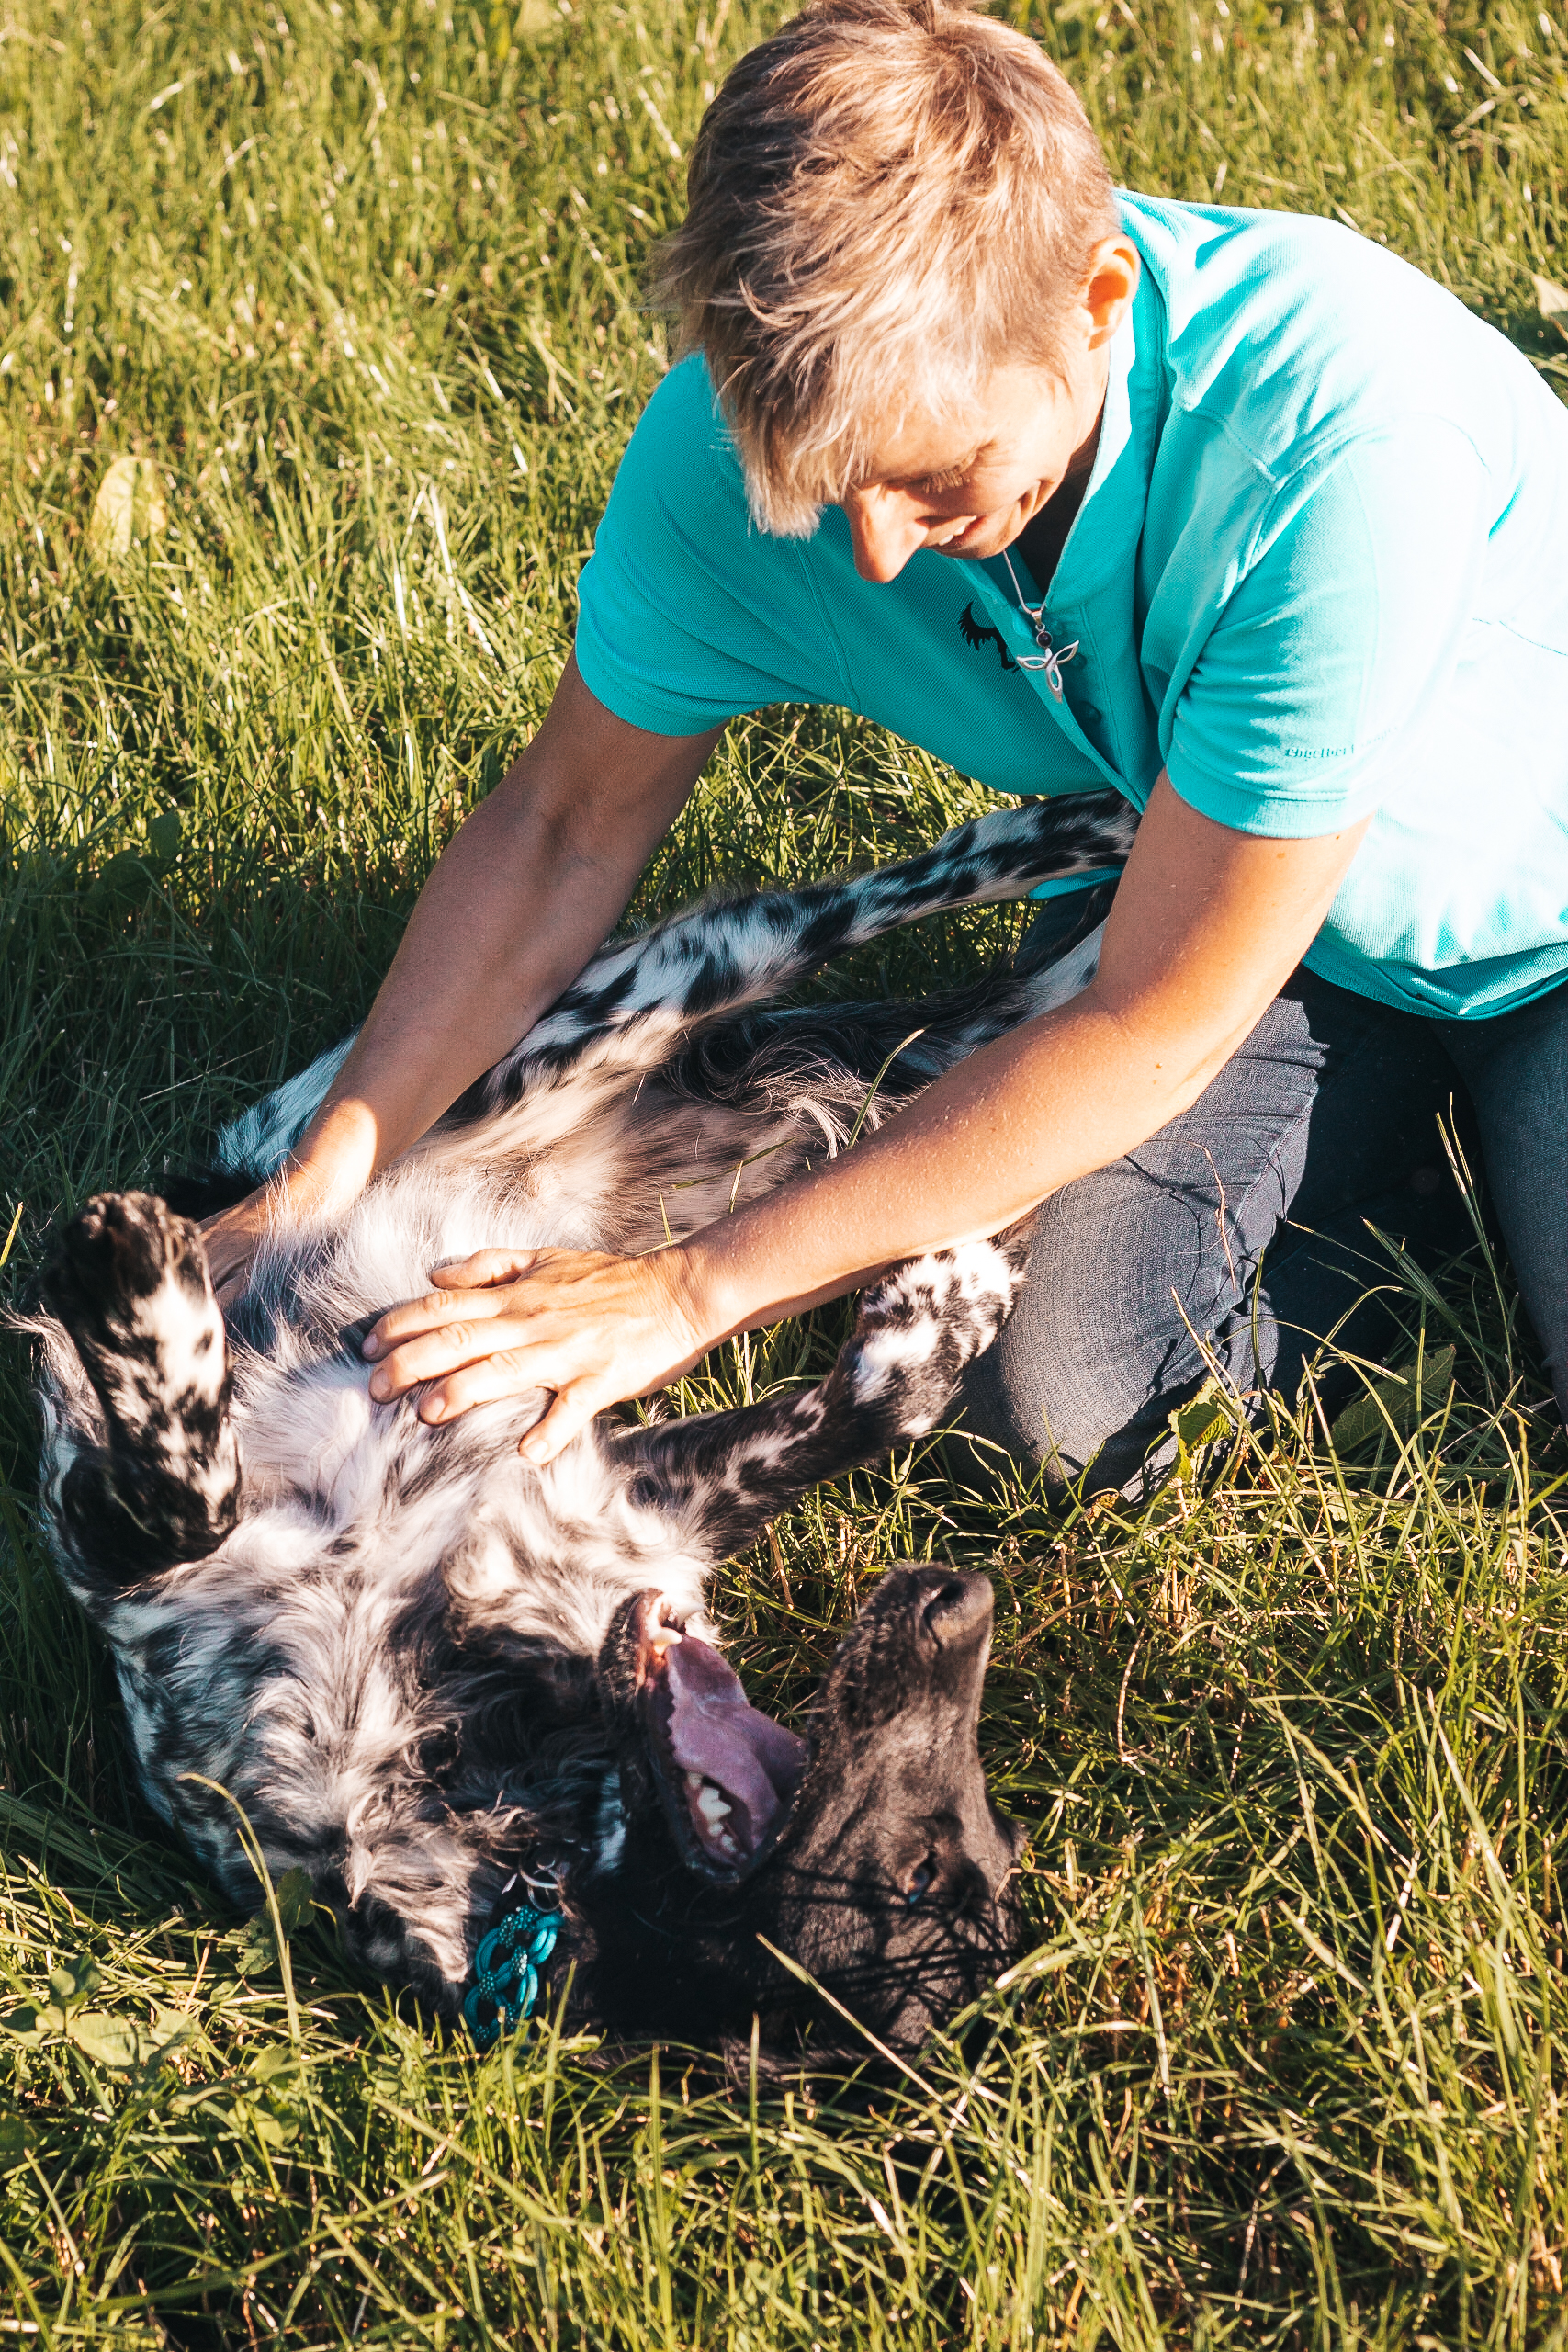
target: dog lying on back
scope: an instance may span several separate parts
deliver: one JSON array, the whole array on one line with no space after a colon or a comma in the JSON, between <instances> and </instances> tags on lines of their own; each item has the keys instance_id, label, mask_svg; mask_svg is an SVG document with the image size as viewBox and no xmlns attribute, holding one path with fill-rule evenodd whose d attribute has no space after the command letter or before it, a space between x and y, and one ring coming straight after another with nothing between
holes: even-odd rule
<instances>
[{"instance_id":1,"label":"dog lying on back","mask_svg":"<svg viewBox=\"0 0 1568 2352\"><path fill-rule=\"evenodd\" d=\"M516 1452L545 1399L506 1399L435 1428L369 1398L359 1341L382 1308L426 1288L432 1264L498 1245L645 1250L694 1229L877 1125L975 1046L1076 992L1095 967L1097 933L1043 974L1002 973L924 1004L781 1007L771 1001L834 956L927 912L1017 897L1043 878L1100 869L1126 855L1133 817L1113 793L997 812L912 859L858 877L698 908L603 950L550 1013L341 1219L278 1226L223 1321L196 1227L164 1202L137 1193L95 1199L64 1231L42 1285L45 1518L63 1579L112 1646L142 1789L227 1894L250 1907L259 1896L229 1798L245 1811L273 1874L306 1871L357 1962L450 2018L484 1992L497 1917L559 1917L535 1948L547 1987L581 2023L712 2045L761 2019L781 2052L831 2020L781 1952L887 2045L909 2050L975 1996L1017 1947L1021 1920L1008 1886L1022 1835L989 1804L976 1737L992 1611L985 1578L919 1566L887 1573L841 1645L801 1733L751 1708L705 1611L707 1576L811 1486L933 1428L1010 1310L1023 1256L1019 1235L921 1258L878 1281L825 1381L744 1409L634 1426L604 1419L539 1471ZM237 1196L276 1171L330 1087L342 1046L222 1133L200 1208Z\"/></svg>"}]
</instances>

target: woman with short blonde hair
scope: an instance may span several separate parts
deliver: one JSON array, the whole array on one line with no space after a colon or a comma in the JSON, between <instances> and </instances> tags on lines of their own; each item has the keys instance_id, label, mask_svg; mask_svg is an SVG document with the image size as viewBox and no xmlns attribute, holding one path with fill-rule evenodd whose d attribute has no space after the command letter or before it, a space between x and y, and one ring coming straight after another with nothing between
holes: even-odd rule
<instances>
[{"instance_id":1,"label":"woman with short blonde hair","mask_svg":"<svg viewBox=\"0 0 1568 2352\"><path fill-rule=\"evenodd\" d=\"M525 1388L555 1392L523 1451L546 1461L598 1409L663 1385L722 1337L853 1288L874 1268L1035 1216L1025 1301L970 1379L970 1427L1053 1478L1131 1488L1165 1457L1169 1413L1216 1364L1243 1396L1295 1385L1307 1350L1344 1324L1371 1278L1366 1224L1431 1251L1453 1237L1434 1122L1459 1090L1477 1120L1494 1202L1561 1403L1568 1400L1568 414L1520 355L1415 269L1337 224L1113 192L1081 107L1024 36L945 0L818 0L739 62L705 117L660 284L686 350L638 422L582 581L576 647L544 726L434 870L371 1016L283 1182L296 1204L340 1206L502 1055L583 967L731 718L773 703L827 702L865 714L1003 794L1119 789L1144 815L1127 866L1041 909L1024 954L1104 925L1098 973L1079 996L970 1057L858 1149L649 1259L549 1255L446 1270L446 1287L384 1316L366 1344L378 1397L423 1383L427 1420ZM214 1227L218 1267L239 1265L268 1213L253 1200Z\"/></svg>"},{"instance_id":2,"label":"woman with short blonde hair","mask_svg":"<svg viewBox=\"0 0 1568 2352\"><path fill-rule=\"evenodd\" d=\"M930 418L963 417L1001 364L1054 365L1066 321L1100 243L1120 230L1109 171L1078 100L1033 41L988 17L945 6L912 10L898 0L853 0L804 15L739 62L705 117L690 164L688 218L664 248L655 295L679 320L682 347L704 356L743 467L758 527L783 536L809 536L822 510L865 476L878 444L916 409Z\"/></svg>"}]
</instances>

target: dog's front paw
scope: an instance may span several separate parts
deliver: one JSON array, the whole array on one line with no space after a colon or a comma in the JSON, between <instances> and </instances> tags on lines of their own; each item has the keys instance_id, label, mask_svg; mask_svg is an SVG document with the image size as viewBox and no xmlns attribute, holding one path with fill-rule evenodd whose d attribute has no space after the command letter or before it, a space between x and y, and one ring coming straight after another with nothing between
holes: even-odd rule
<instances>
[{"instance_id":1,"label":"dog's front paw","mask_svg":"<svg viewBox=\"0 0 1568 2352\"><path fill-rule=\"evenodd\" d=\"M45 1303L67 1329L107 1421L107 1451L90 1445L73 1461L61 1493L60 1510L80 1568L120 1583L210 1555L235 1524L242 1486L238 1441L231 1418L224 1329L197 1228L151 1196L130 1193L93 1199L62 1234L41 1285Z\"/></svg>"},{"instance_id":2,"label":"dog's front paw","mask_svg":"<svg viewBox=\"0 0 1568 2352\"><path fill-rule=\"evenodd\" d=\"M210 1284L199 1230L152 1195L135 1193L97 1195L62 1233L41 1284L44 1302L68 1330L107 1408L122 1421L141 1422L151 1408L167 1413L219 1405L226 1373L222 1319Z\"/></svg>"},{"instance_id":3,"label":"dog's front paw","mask_svg":"<svg viewBox=\"0 0 1568 2352\"><path fill-rule=\"evenodd\" d=\"M892 1408L899 1435L924 1435L934 1426L953 1397L966 1364L992 1344L1015 1304L1026 1261L1028 1228L1022 1226L1003 1236L928 1254L897 1266L868 1290L862 1300L856 1329L841 1360L851 1400L862 1410Z\"/></svg>"},{"instance_id":4,"label":"dog's front paw","mask_svg":"<svg viewBox=\"0 0 1568 2352\"><path fill-rule=\"evenodd\" d=\"M64 1230L45 1279L45 1290L53 1311L68 1321L76 1302L88 1313L113 1312L116 1303L146 1300L168 1279L201 1297L207 1287L205 1259L198 1228L152 1195L132 1193L96 1195Z\"/></svg>"}]
</instances>

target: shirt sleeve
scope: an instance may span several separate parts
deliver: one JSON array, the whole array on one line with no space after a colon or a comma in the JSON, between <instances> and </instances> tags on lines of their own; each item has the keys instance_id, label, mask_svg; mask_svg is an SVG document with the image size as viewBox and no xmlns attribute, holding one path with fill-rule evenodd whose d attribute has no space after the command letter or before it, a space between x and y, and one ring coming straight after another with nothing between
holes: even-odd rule
<instances>
[{"instance_id":1,"label":"shirt sleeve","mask_svg":"<svg viewBox=\"0 0 1568 2352\"><path fill-rule=\"evenodd\" d=\"M1471 441L1439 418L1416 417L1393 432L1350 444L1291 510L1221 611L1175 707L1166 766L1179 797L1220 823L1248 833L1292 839L1323 835L1369 814L1421 758L1427 724L1457 662L1483 562L1489 525L1488 475Z\"/></svg>"},{"instance_id":2,"label":"shirt sleeve","mask_svg":"<svg viewBox=\"0 0 1568 2352\"><path fill-rule=\"evenodd\" d=\"M666 379L642 415L624 458L581 583L575 656L587 686L610 710L635 726L667 736L693 736L773 703L848 700L842 662L797 542L771 538L751 525L739 466L700 360L687 360Z\"/></svg>"}]
</instances>

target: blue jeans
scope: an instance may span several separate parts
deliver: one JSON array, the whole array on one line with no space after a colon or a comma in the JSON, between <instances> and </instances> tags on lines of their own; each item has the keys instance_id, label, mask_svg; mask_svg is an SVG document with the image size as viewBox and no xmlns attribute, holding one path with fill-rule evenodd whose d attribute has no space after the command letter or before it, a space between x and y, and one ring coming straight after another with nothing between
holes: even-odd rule
<instances>
[{"instance_id":1,"label":"blue jeans","mask_svg":"<svg viewBox=\"0 0 1568 2352\"><path fill-rule=\"evenodd\" d=\"M1500 1018L1473 1023L1432 1022L1361 999L1301 969L1196 1103L1127 1158L1065 1187L1039 1210L1026 1289L996 1346L973 1366L964 1391L967 1429L1063 1483L1093 1464L1087 1489L1136 1492L1172 1453L1167 1419L1207 1376L1206 1348L1238 1389L1295 1395L1303 1363L1331 1333L1353 1351L1377 1356L1398 1336L1385 1299L1393 1270L1365 1227L1371 1223L1428 1264L1469 1245L1474 1236L1445 1160L1437 1124L1452 1108L1483 1159L1491 1213L1505 1243L1561 1408L1568 1411L1568 986ZM1050 906L1024 939L1021 958L1039 957L1038 932L1063 920Z\"/></svg>"}]
</instances>

